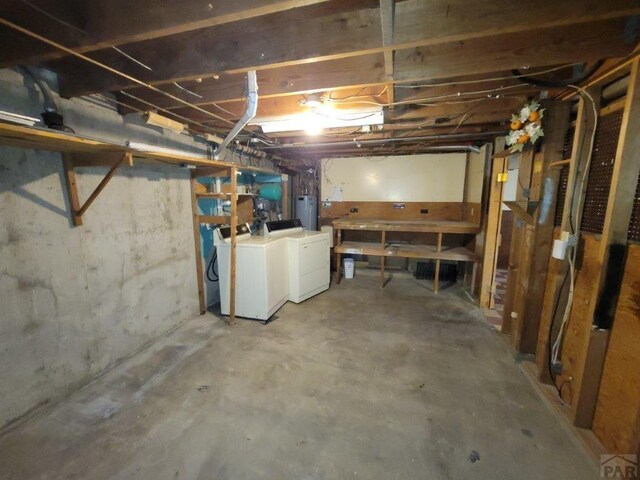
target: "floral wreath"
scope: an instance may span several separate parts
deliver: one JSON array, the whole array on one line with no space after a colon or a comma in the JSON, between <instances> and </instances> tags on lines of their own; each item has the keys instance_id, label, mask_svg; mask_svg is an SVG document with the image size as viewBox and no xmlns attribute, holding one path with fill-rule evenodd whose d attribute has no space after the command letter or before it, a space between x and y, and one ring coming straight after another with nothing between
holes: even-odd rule
<instances>
[{"instance_id":1,"label":"floral wreath","mask_svg":"<svg viewBox=\"0 0 640 480\"><path fill-rule=\"evenodd\" d=\"M519 114L512 114L510 128L512 129L506 137L506 144L511 147L510 150L513 153L522 151L527 143L535 144L538 139L544 135L541 122L545 110L540 108L540 103L533 99L531 102L527 104L520 110Z\"/></svg>"}]
</instances>

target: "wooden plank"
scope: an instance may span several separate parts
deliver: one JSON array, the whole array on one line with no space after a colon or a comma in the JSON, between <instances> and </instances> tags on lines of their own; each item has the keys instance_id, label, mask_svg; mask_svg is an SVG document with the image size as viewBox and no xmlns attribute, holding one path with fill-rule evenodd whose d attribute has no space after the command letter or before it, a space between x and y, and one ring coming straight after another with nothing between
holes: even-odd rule
<instances>
[{"instance_id":1,"label":"wooden plank","mask_svg":"<svg viewBox=\"0 0 640 480\"><path fill-rule=\"evenodd\" d=\"M499 176L507 172L508 162L506 158L502 157L494 157L491 168L491 173L488 180L489 192L484 244L482 272L480 290L480 306L486 308L490 307L497 257L498 243L504 182L499 181Z\"/></svg>"},{"instance_id":2,"label":"wooden plank","mask_svg":"<svg viewBox=\"0 0 640 480\"><path fill-rule=\"evenodd\" d=\"M547 270L553 239L554 215L557 196L557 186L559 179L559 171L551 168L552 163L562 158L566 131L568 127L571 105L567 102L545 102L545 140L541 154L536 160L533 171L534 182L538 187L536 193L530 198L539 202L534 218L530 250L522 250L520 254L529 258L529 270L527 279L523 278L520 284L524 289L520 296L522 305L516 307L521 319L520 338L513 340L519 352L534 354L536 350ZM525 275L522 269L520 275Z\"/></svg>"},{"instance_id":3,"label":"wooden plank","mask_svg":"<svg viewBox=\"0 0 640 480\"><path fill-rule=\"evenodd\" d=\"M231 223L231 219L233 215L226 216L206 215L198 215L198 220L200 224L207 224L228 225Z\"/></svg>"},{"instance_id":4,"label":"wooden plank","mask_svg":"<svg viewBox=\"0 0 640 480\"><path fill-rule=\"evenodd\" d=\"M395 0L380 0L380 17L383 45L385 47L393 45L395 9ZM394 108L393 104L395 100L393 79L394 69L394 54L393 50L383 50L384 59L385 79L390 82L387 84L388 100L390 108L392 112Z\"/></svg>"},{"instance_id":5,"label":"wooden plank","mask_svg":"<svg viewBox=\"0 0 640 480\"><path fill-rule=\"evenodd\" d=\"M206 306L204 284L204 273L201 247L200 220L199 209L197 199L195 194L197 181L196 177L192 175L190 180L191 184L191 195L192 217L194 241L195 258L198 290L198 295L200 314L202 315L206 313Z\"/></svg>"},{"instance_id":6,"label":"wooden plank","mask_svg":"<svg viewBox=\"0 0 640 480\"><path fill-rule=\"evenodd\" d=\"M332 201L330 202L321 202L320 209L320 218L325 219L334 219L345 218L356 219L360 218L364 219L397 220L463 220L463 203L459 202L370 202L349 201L339 202ZM401 203L404 208L395 208ZM421 213L424 209L428 213Z\"/></svg>"},{"instance_id":7,"label":"wooden plank","mask_svg":"<svg viewBox=\"0 0 640 480\"><path fill-rule=\"evenodd\" d=\"M529 225L533 225L535 222L534 216L527 212L527 211L521 204L521 202L513 201L503 201L502 203L508 207L513 212L515 216Z\"/></svg>"},{"instance_id":8,"label":"wooden plank","mask_svg":"<svg viewBox=\"0 0 640 480\"><path fill-rule=\"evenodd\" d=\"M148 82L185 80L206 77L214 73L244 73L253 69L266 69L396 50L396 67L402 78L406 78L408 64L404 59L402 70L398 64L398 50L402 49L415 62L414 49L423 56L443 45L448 45L447 60L459 65L460 48L479 43L482 47L472 50L490 64L499 64L508 69L535 61L539 66L565 62L572 46L575 53L568 61L581 60L581 55L590 55L590 59L626 55L634 48L626 44L621 27L609 30L603 24L609 20L636 14L640 10L622 0L613 0L614 4L586 6L579 0L560 2L545 0L536 10L536 19L525 15L518 9L495 4L479 4L470 0L459 1L454 8L444 0L425 2L415 1L400 2L395 19L395 31L399 33L391 46L383 46L378 8L369 8L379 3L362 1L330 3L281 12L268 18L257 18L241 29L234 24L128 45L127 53L154 67L151 72L140 69L140 78ZM70 96L125 88L128 84L120 79L100 75L90 69L79 69L77 62L70 62L61 73L65 81L61 87ZM107 64L123 68L130 67L130 63L116 52L102 51L97 55ZM537 39L550 36L545 28L555 32L569 31L567 35L542 44ZM463 74L473 71L468 64L457 68ZM468 15L479 10L491 11L485 16L480 14ZM175 59L171 67L164 61L165 57ZM500 55L486 55L498 48ZM225 47L230 44L237 45L233 50ZM481 66L483 62L474 62L474 66ZM592 40L599 35L600 43ZM582 33L592 33L584 39ZM570 35L574 41L566 43Z\"/></svg>"},{"instance_id":9,"label":"wooden plank","mask_svg":"<svg viewBox=\"0 0 640 480\"><path fill-rule=\"evenodd\" d=\"M640 174L640 79L639 66L640 62L637 58L632 65L613 171L604 225L597 260L601 270L592 283L592 294L589 301L588 318L595 322L597 314L608 316L613 315L613 311L598 312L599 304L606 296L608 304L616 306L620 286L605 286L610 260L610 253L615 249L626 247L628 226L630 221L638 178ZM583 331L580 338L581 348L579 360L579 368L574 381L575 402L571 403L574 421L577 426L590 427L593 421L595 401L600 383L588 381L590 373L585 367L604 362L604 357L593 359L592 356L603 351L593 345L594 339L590 331ZM611 268L616 269L620 266L611 263ZM608 317L599 321L609 321Z\"/></svg>"},{"instance_id":10,"label":"wooden plank","mask_svg":"<svg viewBox=\"0 0 640 480\"><path fill-rule=\"evenodd\" d=\"M281 183L282 185L282 215L285 220L291 218L290 205L291 207L291 198L289 186L290 181L288 175L283 175Z\"/></svg>"},{"instance_id":11,"label":"wooden plank","mask_svg":"<svg viewBox=\"0 0 640 480\"><path fill-rule=\"evenodd\" d=\"M476 234L479 230L478 226L469 222L457 221L444 221L432 220L428 221L412 220L389 220L367 219L338 219L333 221L334 227L346 230L361 230L407 232L441 233Z\"/></svg>"},{"instance_id":12,"label":"wooden plank","mask_svg":"<svg viewBox=\"0 0 640 480\"><path fill-rule=\"evenodd\" d=\"M385 258L383 255L380 259L380 267L381 283L381 287L384 287L385 283ZM381 233L381 248L385 250L386 242L386 231L383 230Z\"/></svg>"},{"instance_id":13,"label":"wooden plank","mask_svg":"<svg viewBox=\"0 0 640 480\"><path fill-rule=\"evenodd\" d=\"M637 287L640 283L640 245L630 243L620 295L615 315L615 320L611 333L593 425L593 431L611 453L632 453L637 451L640 440L640 385L640 324L637 314L640 310L640 300Z\"/></svg>"},{"instance_id":14,"label":"wooden plank","mask_svg":"<svg viewBox=\"0 0 640 480\"><path fill-rule=\"evenodd\" d=\"M78 213L80 206L75 175L73 159L71 155L66 152L63 156L63 167L67 190L67 194L72 222L74 226L80 226L83 224L81 216Z\"/></svg>"},{"instance_id":15,"label":"wooden plank","mask_svg":"<svg viewBox=\"0 0 640 480\"><path fill-rule=\"evenodd\" d=\"M478 38L468 42L455 42L405 50L396 50L395 59L395 81L409 81L417 77L438 78L474 73L479 74L508 69L524 64L533 67L574 62L587 62L615 56L623 56L631 53L633 46L624 42L624 29L616 19L601 22L548 28L536 28L536 33L529 35L523 35L519 33L495 35L491 37ZM545 41L539 42L542 37Z\"/></svg>"},{"instance_id":16,"label":"wooden plank","mask_svg":"<svg viewBox=\"0 0 640 480\"><path fill-rule=\"evenodd\" d=\"M250 19L287 10L324 2L328 0L236 0L232 2L218 2L204 3L198 0L183 0L179 2L157 2L150 0L95 0L82 9L83 23L75 25L77 29L81 29L87 34L83 35L69 29L62 29L56 32L57 40L82 53L181 33ZM64 53L41 45L26 45L16 42L11 49L4 49L0 55L0 69L17 65L34 64L62 57ZM7 2L0 11L3 16L12 8L11 18L27 22L34 21L33 14L38 13L24 5L19 13L15 11L17 2ZM76 7L70 1L66 10L58 1L54 6L39 1L38 6L60 18L69 13L65 21L70 22ZM140 12L140 14L123 14L123 12Z\"/></svg>"},{"instance_id":17,"label":"wooden plank","mask_svg":"<svg viewBox=\"0 0 640 480\"><path fill-rule=\"evenodd\" d=\"M521 259L520 252L524 244L532 240L526 237L532 233L524 221L516 219L513 223L512 238L510 245L509 262L507 277L507 282L504 299L504 305L502 333L512 333L512 339L518 337L521 319L517 316L521 313L514 310L520 274ZM516 190L516 201L523 209L527 208L530 196L534 153L533 149L527 149L520 154L519 161L518 180ZM525 263L529 262L528 257Z\"/></svg>"},{"instance_id":18,"label":"wooden plank","mask_svg":"<svg viewBox=\"0 0 640 480\"><path fill-rule=\"evenodd\" d=\"M95 200L107 185L115 174L120 165L126 161L128 162L131 157L129 153L125 153L120 160L115 163L110 169L105 176L80 208L77 213L78 217L82 217Z\"/></svg>"},{"instance_id":19,"label":"wooden plank","mask_svg":"<svg viewBox=\"0 0 640 480\"><path fill-rule=\"evenodd\" d=\"M230 325L235 325L235 311L237 262L237 236L236 231L238 223L238 216L237 172L237 168L233 167L230 172L231 176L231 187L232 191L231 198L231 220L230 224L231 230L231 235L230 239L231 243L230 266L230 316Z\"/></svg>"},{"instance_id":20,"label":"wooden plank","mask_svg":"<svg viewBox=\"0 0 640 480\"><path fill-rule=\"evenodd\" d=\"M425 245L389 244L382 248L378 242L363 242L345 241L334 247L334 252L342 254L347 254L366 255L384 257L396 257L452 261L475 262L479 260L478 256L470 250L464 247L453 247L442 249L439 253L437 245Z\"/></svg>"},{"instance_id":21,"label":"wooden plank","mask_svg":"<svg viewBox=\"0 0 640 480\"><path fill-rule=\"evenodd\" d=\"M439 293L440 269L440 260L439 258L435 260L434 281L434 293ZM437 238L436 253L440 254L442 251L442 233L438 233Z\"/></svg>"},{"instance_id":22,"label":"wooden plank","mask_svg":"<svg viewBox=\"0 0 640 480\"><path fill-rule=\"evenodd\" d=\"M340 284L341 278L341 267L342 269L341 260L341 249L343 245L342 238L342 231L339 227L333 226L336 231L336 242L334 248L335 257L336 265L336 269L335 280L336 284Z\"/></svg>"}]
</instances>

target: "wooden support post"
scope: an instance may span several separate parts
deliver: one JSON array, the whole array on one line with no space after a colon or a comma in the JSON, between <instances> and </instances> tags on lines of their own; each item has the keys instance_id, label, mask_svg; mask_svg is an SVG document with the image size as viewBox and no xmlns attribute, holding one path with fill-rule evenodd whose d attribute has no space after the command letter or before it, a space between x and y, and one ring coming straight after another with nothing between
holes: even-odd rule
<instances>
[{"instance_id":1,"label":"wooden support post","mask_svg":"<svg viewBox=\"0 0 640 480\"><path fill-rule=\"evenodd\" d=\"M192 172L191 179L191 194L192 216L196 265L198 292L200 314L202 315L206 313L206 307L204 285L204 277L201 244L200 223L199 219L198 204L196 193L196 188L197 180L195 172Z\"/></svg>"},{"instance_id":2,"label":"wooden support post","mask_svg":"<svg viewBox=\"0 0 640 480\"><path fill-rule=\"evenodd\" d=\"M598 262L601 267L594 281L589 302L589 316L595 323L609 323L613 321L620 285L616 286L605 285L608 269L621 267L610 262L610 253L615 250L626 250L628 228L632 212L637 183L640 173L640 82L639 61L637 57L632 64L616 154L603 230L599 245ZM574 423L581 428L591 428L601 377L594 378L594 372L602 371L606 349L602 345L601 334L596 330L590 329L580 333L580 347L577 369L572 386L573 392L572 412ZM607 308L603 306L606 302Z\"/></svg>"},{"instance_id":3,"label":"wooden support post","mask_svg":"<svg viewBox=\"0 0 640 480\"><path fill-rule=\"evenodd\" d=\"M440 259L436 259L435 263L434 280L434 293L439 293L439 288L440 266ZM439 232L437 235L437 245L436 250L439 254L442 250L442 242L443 234Z\"/></svg>"},{"instance_id":4,"label":"wooden support post","mask_svg":"<svg viewBox=\"0 0 640 480\"><path fill-rule=\"evenodd\" d=\"M237 205L238 201L237 184L237 167L232 167L230 172L231 178L231 217L230 224L231 230L230 269L229 303L230 309L229 319L230 325L235 325L235 308L236 286L237 238L236 232L238 221L238 210Z\"/></svg>"},{"instance_id":5,"label":"wooden support post","mask_svg":"<svg viewBox=\"0 0 640 480\"><path fill-rule=\"evenodd\" d=\"M518 315L518 330L513 332L513 344L517 351L532 354L536 352L538 333L546 283L546 277L553 240L554 216L559 176L559 171L551 168L551 163L562 159L565 135L569 125L570 103L558 101L554 103L545 103L545 140L541 154L535 158L532 183L537 187L530 200L538 201L538 206L534 214L534 224L526 226L525 241L520 252L520 268L514 308Z\"/></svg>"},{"instance_id":6,"label":"wooden support post","mask_svg":"<svg viewBox=\"0 0 640 480\"><path fill-rule=\"evenodd\" d=\"M520 278L521 267L525 268L525 274L528 274L528 257L522 266L520 253L524 243L529 244L531 231L529 230L525 221L514 215L513 226L509 257L506 289L504 299L502 334L512 333L512 325L516 322L515 329L517 330L521 321L518 317L519 313L513 309L516 302L516 291ZM528 211L528 204L531 192L531 186L534 152L531 148L521 154L519 158L518 183L516 191L516 202L524 211ZM511 338L517 337L520 333L516 332Z\"/></svg>"},{"instance_id":7,"label":"wooden support post","mask_svg":"<svg viewBox=\"0 0 640 480\"><path fill-rule=\"evenodd\" d=\"M381 256L380 259L380 265L381 283L381 287L384 288L385 284L385 256ZM386 231L383 230L381 233L381 247L384 251L384 249L386 245Z\"/></svg>"},{"instance_id":8,"label":"wooden support post","mask_svg":"<svg viewBox=\"0 0 640 480\"><path fill-rule=\"evenodd\" d=\"M336 284L340 284L341 278L341 255L335 247L339 247L342 243L342 230L339 228L337 228L336 235L336 244L334 248L335 252L336 270L335 278Z\"/></svg>"},{"instance_id":9,"label":"wooden support post","mask_svg":"<svg viewBox=\"0 0 640 480\"><path fill-rule=\"evenodd\" d=\"M486 225L481 276L480 295L480 306L484 308L490 308L497 256L503 190L504 183L502 175L507 172L508 162L507 158L501 157L496 157L492 159L491 173L487 180L488 184L488 209L486 217Z\"/></svg>"},{"instance_id":10,"label":"wooden support post","mask_svg":"<svg viewBox=\"0 0 640 480\"><path fill-rule=\"evenodd\" d=\"M282 216L284 220L291 219L290 208L291 202L289 184L289 175L283 174L281 183L282 187Z\"/></svg>"},{"instance_id":11,"label":"wooden support post","mask_svg":"<svg viewBox=\"0 0 640 480\"><path fill-rule=\"evenodd\" d=\"M80 206L75 175L74 168L74 161L70 153L63 153L63 166L65 179L67 188L67 192L72 222L74 226L80 226L83 224L81 216L78 213Z\"/></svg>"}]
</instances>

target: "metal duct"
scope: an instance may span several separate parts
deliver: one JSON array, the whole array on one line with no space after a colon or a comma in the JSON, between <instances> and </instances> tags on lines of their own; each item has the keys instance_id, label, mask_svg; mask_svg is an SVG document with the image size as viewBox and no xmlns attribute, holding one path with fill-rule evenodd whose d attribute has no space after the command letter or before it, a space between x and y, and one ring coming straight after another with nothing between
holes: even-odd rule
<instances>
[{"instance_id":1,"label":"metal duct","mask_svg":"<svg viewBox=\"0 0 640 480\"><path fill-rule=\"evenodd\" d=\"M225 149L235 138L256 114L258 102L258 91L256 70L252 70L247 73L247 102L245 110L241 118L228 134L220 145L214 150L214 158L218 159L219 152Z\"/></svg>"}]
</instances>

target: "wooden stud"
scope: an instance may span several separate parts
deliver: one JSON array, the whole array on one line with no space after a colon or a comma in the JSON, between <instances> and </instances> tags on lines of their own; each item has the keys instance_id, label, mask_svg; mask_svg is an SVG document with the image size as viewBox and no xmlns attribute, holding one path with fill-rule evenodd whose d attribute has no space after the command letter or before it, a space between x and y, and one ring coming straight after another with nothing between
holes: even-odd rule
<instances>
[{"instance_id":1,"label":"wooden stud","mask_svg":"<svg viewBox=\"0 0 640 480\"><path fill-rule=\"evenodd\" d=\"M611 247L618 246L626 248L628 228L632 212L637 183L640 173L640 60L636 59L632 65L612 177L604 225L599 245L598 262L600 266L599 275L595 278L589 303L589 317L595 320L596 310L603 294ZM591 379L593 369L602 368L606 349L600 348L599 336L595 330L580 332L581 349L578 364L578 369L574 377L572 411L574 422L579 427L588 428L592 425L600 378ZM618 292L606 293L615 296L612 300L612 306L616 305Z\"/></svg>"},{"instance_id":2,"label":"wooden stud","mask_svg":"<svg viewBox=\"0 0 640 480\"><path fill-rule=\"evenodd\" d=\"M235 314L236 280L237 270L236 272L237 262L237 237L236 230L238 225L237 206L238 195L237 192L237 167L231 167L231 222L230 220L231 233L230 242L231 240L230 259L230 279L229 298L230 312L229 316L230 325L235 325Z\"/></svg>"},{"instance_id":3,"label":"wooden stud","mask_svg":"<svg viewBox=\"0 0 640 480\"><path fill-rule=\"evenodd\" d=\"M336 271L335 278L336 284L340 284L341 280L341 253L339 252L337 247L340 247L342 244L342 228L334 226L336 229L336 243L334 247L336 264Z\"/></svg>"},{"instance_id":4,"label":"wooden stud","mask_svg":"<svg viewBox=\"0 0 640 480\"><path fill-rule=\"evenodd\" d=\"M385 257L383 256L381 257L380 258L380 266L381 284L382 289L385 285ZM386 231L383 230L381 233L381 247L384 251L386 244Z\"/></svg>"},{"instance_id":5,"label":"wooden stud","mask_svg":"<svg viewBox=\"0 0 640 480\"><path fill-rule=\"evenodd\" d=\"M199 308L201 316L206 313L206 305L205 296L204 277L203 264L201 246L201 240L199 214L199 209L196 194L196 189L197 179L194 172L192 172L191 179L191 195L192 217L194 239L195 257L197 277Z\"/></svg>"},{"instance_id":6,"label":"wooden stud","mask_svg":"<svg viewBox=\"0 0 640 480\"><path fill-rule=\"evenodd\" d=\"M73 157L68 153L63 153L63 166L65 179L67 188L67 192L72 222L74 226L80 226L83 224L81 216L78 213L80 206L75 175Z\"/></svg>"},{"instance_id":7,"label":"wooden stud","mask_svg":"<svg viewBox=\"0 0 640 480\"><path fill-rule=\"evenodd\" d=\"M498 180L498 176L507 172L508 162L506 158L502 157L494 157L490 176L488 179L489 188L488 207L486 217L486 225L484 245L480 292L480 306L486 308L490 308L497 258L497 249L501 216L502 214L502 200L504 183Z\"/></svg>"}]
</instances>

